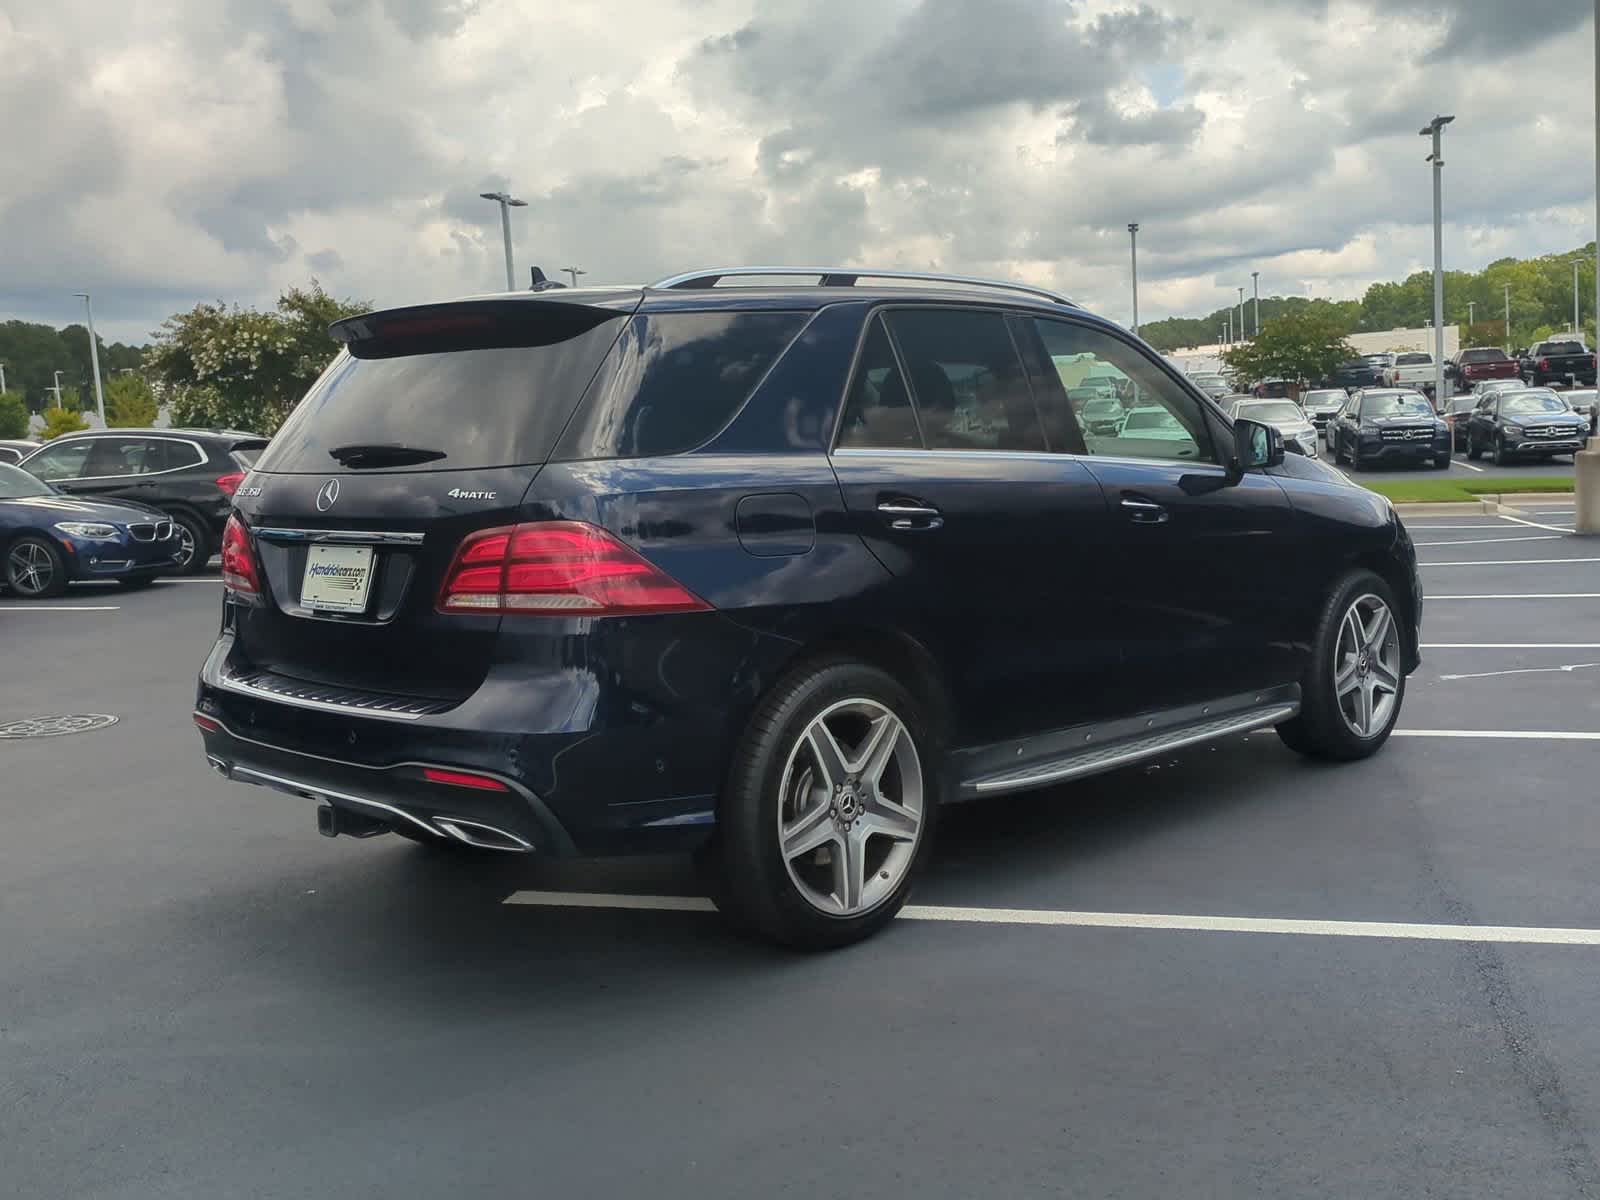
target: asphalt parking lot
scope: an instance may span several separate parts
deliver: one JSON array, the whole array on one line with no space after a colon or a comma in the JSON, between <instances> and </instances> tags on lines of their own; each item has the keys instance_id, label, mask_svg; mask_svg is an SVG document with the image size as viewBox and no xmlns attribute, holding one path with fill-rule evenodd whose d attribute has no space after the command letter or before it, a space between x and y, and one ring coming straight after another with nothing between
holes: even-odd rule
<instances>
[{"instance_id":1,"label":"asphalt parking lot","mask_svg":"<svg viewBox=\"0 0 1600 1200\"><path fill-rule=\"evenodd\" d=\"M40 1197L837 1196L1596 1196L1600 1186L1600 898L1593 861L1600 842L1600 541L1571 537L1571 507L1554 500L1515 520L1474 515L1410 520L1428 590L1422 670L1411 679L1398 737L1373 761L1337 768L1308 765L1262 734L1053 791L951 809L915 907L878 939L833 955L795 957L732 938L694 902L690 872L678 861L566 864L437 856L391 836L358 843L317 837L311 803L219 780L205 766L189 717L195 671L213 636L220 598L214 577L132 593L88 587L39 605L0 599L0 718L105 713L118 722L90 733L0 742L0 1112L0 1193Z\"/></svg>"}]
</instances>

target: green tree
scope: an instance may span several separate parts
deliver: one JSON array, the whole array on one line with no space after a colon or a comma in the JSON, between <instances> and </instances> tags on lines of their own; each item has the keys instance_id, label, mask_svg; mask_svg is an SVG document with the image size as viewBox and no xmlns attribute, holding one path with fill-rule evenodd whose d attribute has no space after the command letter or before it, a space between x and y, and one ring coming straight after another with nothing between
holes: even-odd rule
<instances>
[{"instance_id":1,"label":"green tree","mask_svg":"<svg viewBox=\"0 0 1600 1200\"><path fill-rule=\"evenodd\" d=\"M327 331L331 322L370 310L370 303L334 299L314 279L309 288L292 288L281 295L275 310L266 312L214 304L198 304L192 311L171 316L158 333L148 359L151 368L170 391L175 424L233 428L273 434L339 348Z\"/></svg>"},{"instance_id":2,"label":"green tree","mask_svg":"<svg viewBox=\"0 0 1600 1200\"><path fill-rule=\"evenodd\" d=\"M83 408L80 390L72 386L62 386L60 394L60 408L74 412L80 412Z\"/></svg>"},{"instance_id":3,"label":"green tree","mask_svg":"<svg viewBox=\"0 0 1600 1200\"><path fill-rule=\"evenodd\" d=\"M87 423L77 410L65 408L48 408L44 414L44 429L41 436L46 440L51 440L62 435L87 429Z\"/></svg>"},{"instance_id":4,"label":"green tree","mask_svg":"<svg viewBox=\"0 0 1600 1200\"><path fill-rule=\"evenodd\" d=\"M114 427L130 428L150 426L156 420L158 405L150 385L138 374L130 372L116 376L105 385L107 425Z\"/></svg>"},{"instance_id":5,"label":"green tree","mask_svg":"<svg viewBox=\"0 0 1600 1200\"><path fill-rule=\"evenodd\" d=\"M29 413L24 396L21 392L7 391L0 394L0 438L21 439L27 436L29 421Z\"/></svg>"},{"instance_id":6,"label":"green tree","mask_svg":"<svg viewBox=\"0 0 1600 1200\"><path fill-rule=\"evenodd\" d=\"M1223 360L1248 383L1256 383L1268 378L1280 378L1292 381L1317 381L1329 377L1339 363L1355 357L1355 350L1346 342L1347 325L1334 314L1308 311L1286 315L1264 324L1262 333L1254 340L1223 353Z\"/></svg>"}]
</instances>

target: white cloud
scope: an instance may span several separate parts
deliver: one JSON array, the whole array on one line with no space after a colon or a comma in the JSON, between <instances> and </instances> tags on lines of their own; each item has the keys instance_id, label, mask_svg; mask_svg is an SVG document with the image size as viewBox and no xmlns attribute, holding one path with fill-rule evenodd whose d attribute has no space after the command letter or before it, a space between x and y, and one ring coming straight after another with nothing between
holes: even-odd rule
<instances>
[{"instance_id":1,"label":"white cloud","mask_svg":"<svg viewBox=\"0 0 1600 1200\"><path fill-rule=\"evenodd\" d=\"M1561 115L1589 111L1592 64L1582 0L1525 0L1515 8L1482 0L1084 0L817 0L655 0L590 7L492 0L14 0L0 14L0 163L0 315L63 322L77 318L70 292L90 288L109 336L140 339L168 313L205 298L269 304L281 287L317 273L331 290L391 304L495 288L502 278L497 210L476 193L506 185L531 203L514 215L519 265L585 266L592 281L637 280L705 264L836 261L1011 274L1054 285L1114 317L1126 318L1127 220L1141 221L1142 317L1211 310L1260 269L1264 292L1350 295L1431 261L1431 190L1418 128L1437 111L1458 115L1446 136L1447 257L1452 268L1564 248L1593 237L1593 147Z\"/></svg>"}]
</instances>

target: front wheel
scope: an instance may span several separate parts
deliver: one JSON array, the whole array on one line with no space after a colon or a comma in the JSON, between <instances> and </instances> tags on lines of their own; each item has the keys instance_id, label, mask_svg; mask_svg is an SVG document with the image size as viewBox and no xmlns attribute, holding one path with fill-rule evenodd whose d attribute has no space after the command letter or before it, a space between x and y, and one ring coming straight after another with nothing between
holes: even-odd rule
<instances>
[{"instance_id":1,"label":"front wheel","mask_svg":"<svg viewBox=\"0 0 1600 1200\"><path fill-rule=\"evenodd\" d=\"M1497 466L1504 466L1510 461L1506 450L1503 437L1497 435L1494 441L1492 453L1492 462Z\"/></svg>"},{"instance_id":2,"label":"front wheel","mask_svg":"<svg viewBox=\"0 0 1600 1200\"><path fill-rule=\"evenodd\" d=\"M1476 440L1469 433L1467 448L1467 458L1471 461L1477 461L1481 459L1483 451L1481 447Z\"/></svg>"},{"instance_id":3,"label":"front wheel","mask_svg":"<svg viewBox=\"0 0 1600 1200\"><path fill-rule=\"evenodd\" d=\"M1448 453L1436 455L1433 461L1433 465L1438 469L1447 469L1450 465L1452 456Z\"/></svg>"},{"instance_id":4,"label":"front wheel","mask_svg":"<svg viewBox=\"0 0 1600 1200\"><path fill-rule=\"evenodd\" d=\"M204 525L196 518L186 513L173 513L172 520L179 537L180 548L171 573L182 576L191 576L203 569L208 561L211 553L208 534Z\"/></svg>"},{"instance_id":5,"label":"front wheel","mask_svg":"<svg viewBox=\"0 0 1600 1200\"><path fill-rule=\"evenodd\" d=\"M62 556L50 540L39 535L25 535L15 539L7 550L5 564L5 581L13 593L21 598L32 599L57 597L64 592L67 584L67 570Z\"/></svg>"},{"instance_id":6,"label":"front wheel","mask_svg":"<svg viewBox=\"0 0 1600 1200\"><path fill-rule=\"evenodd\" d=\"M1276 729L1283 741L1294 750L1311 757L1348 761L1371 756L1385 743L1397 721L1405 693L1402 635L1398 608L1389 585L1373 572L1361 570L1345 575L1332 592L1320 616L1310 663L1302 682L1301 714Z\"/></svg>"},{"instance_id":7,"label":"front wheel","mask_svg":"<svg viewBox=\"0 0 1600 1200\"><path fill-rule=\"evenodd\" d=\"M1351 467L1353 471L1361 471L1365 468L1361 454L1359 440L1350 448L1349 456Z\"/></svg>"},{"instance_id":8,"label":"front wheel","mask_svg":"<svg viewBox=\"0 0 1600 1200\"><path fill-rule=\"evenodd\" d=\"M830 660L803 667L779 682L755 713L736 752L719 811L719 831L713 845L720 885L712 897L736 924L782 944L807 949L835 948L866 938L887 923L901 908L927 855L938 813L941 771L929 725L917 701L896 680L876 667L850 660Z\"/></svg>"}]
</instances>

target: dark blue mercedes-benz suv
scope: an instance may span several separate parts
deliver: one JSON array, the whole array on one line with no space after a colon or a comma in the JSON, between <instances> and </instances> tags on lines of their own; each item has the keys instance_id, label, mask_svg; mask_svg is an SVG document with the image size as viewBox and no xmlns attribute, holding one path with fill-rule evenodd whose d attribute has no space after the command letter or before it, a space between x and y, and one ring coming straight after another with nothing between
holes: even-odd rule
<instances>
[{"instance_id":1,"label":"dark blue mercedes-benz suv","mask_svg":"<svg viewBox=\"0 0 1600 1200\"><path fill-rule=\"evenodd\" d=\"M323 833L362 836L391 831L434 845L558 855L698 851L720 905L745 927L796 946L835 946L867 935L897 912L929 851L941 801L1038 788L1269 725L1296 751L1337 760L1365 757L1388 739L1417 659L1422 598L1411 542L1390 504L1313 460L1289 453L1269 426L1229 418L1139 339L1055 295L1022 285L877 272L745 269L698 272L644 288L541 291L378 312L333 326L344 348L241 483L222 547L225 594L221 633L202 670L194 719L220 774L315 800ZM1067 394L1087 378L1112 378L1135 423L1085 430Z\"/></svg>"}]
</instances>

